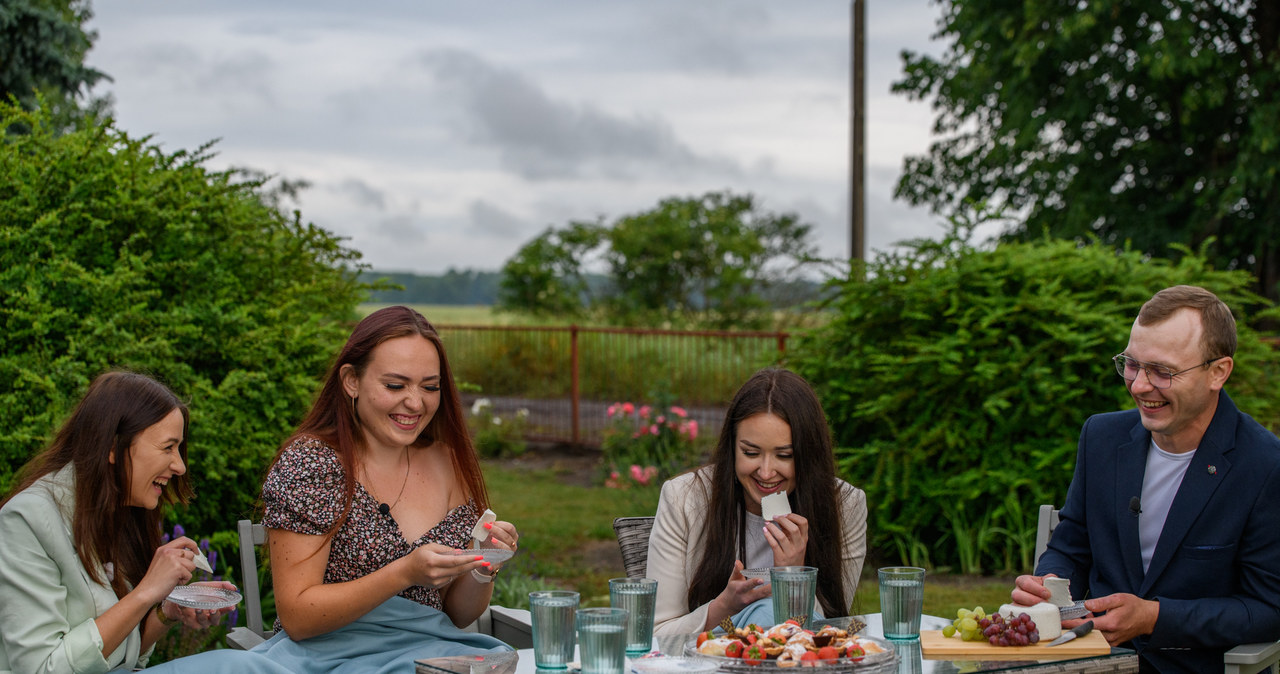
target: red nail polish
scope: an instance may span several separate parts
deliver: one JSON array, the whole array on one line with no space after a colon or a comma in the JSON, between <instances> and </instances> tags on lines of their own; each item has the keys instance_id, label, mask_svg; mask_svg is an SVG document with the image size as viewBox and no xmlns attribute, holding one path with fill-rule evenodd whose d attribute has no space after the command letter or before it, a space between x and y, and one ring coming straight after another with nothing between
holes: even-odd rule
<instances>
[{"instance_id":1,"label":"red nail polish","mask_svg":"<svg viewBox=\"0 0 1280 674\"><path fill-rule=\"evenodd\" d=\"M481 565L487 568L491 567L491 563L486 561Z\"/></svg>"},{"instance_id":2,"label":"red nail polish","mask_svg":"<svg viewBox=\"0 0 1280 674\"><path fill-rule=\"evenodd\" d=\"M476 555L473 561L480 561L484 559L483 555Z\"/></svg>"},{"instance_id":3,"label":"red nail polish","mask_svg":"<svg viewBox=\"0 0 1280 674\"><path fill-rule=\"evenodd\" d=\"M483 527L487 530L493 529L492 528L494 523L490 522L486 522Z\"/></svg>"}]
</instances>

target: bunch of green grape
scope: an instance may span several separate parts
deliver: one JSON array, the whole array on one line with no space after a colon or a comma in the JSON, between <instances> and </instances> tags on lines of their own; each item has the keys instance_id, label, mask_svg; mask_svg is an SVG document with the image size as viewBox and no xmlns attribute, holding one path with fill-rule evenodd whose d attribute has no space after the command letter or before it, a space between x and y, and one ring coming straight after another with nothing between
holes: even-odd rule
<instances>
[{"instance_id":1,"label":"bunch of green grape","mask_svg":"<svg viewBox=\"0 0 1280 674\"><path fill-rule=\"evenodd\" d=\"M979 623L987 617L982 607L978 606L972 610L962 608L957 611L957 616L953 623L944 627L942 632L945 637L950 638L958 632L963 641L987 641L987 637L983 635L983 631Z\"/></svg>"},{"instance_id":2,"label":"bunch of green grape","mask_svg":"<svg viewBox=\"0 0 1280 674\"><path fill-rule=\"evenodd\" d=\"M944 627L942 632L945 637L949 638L959 632L963 641L986 641L995 646L1025 646L1038 643L1039 639L1038 629L1028 614L1024 613L1005 621L998 613L988 617L980 606L972 610L960 608L957 612L957 617L952 624Z\"/></svg>"}]
</instances>

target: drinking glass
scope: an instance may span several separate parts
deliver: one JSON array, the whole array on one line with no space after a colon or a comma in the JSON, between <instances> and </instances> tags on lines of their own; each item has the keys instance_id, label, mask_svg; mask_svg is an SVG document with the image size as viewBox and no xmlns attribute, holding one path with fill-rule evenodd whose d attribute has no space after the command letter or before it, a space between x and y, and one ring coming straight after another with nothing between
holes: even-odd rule
<instances>
[{"instance_id":1,"label":"drinking glass","mask_svg":"<svg viewBox=\"0 0 1280 674\"><path fill-rule=\"evenodd\" d=\"M775 623L780 623L790 618L803 616L806 623L812 621L816 592L817 567L803 566L784 566L770 568L770 576L772 588L772 609Z\"/></svg>"},{"instance_id":2,"label":"drinking glass","mask_svg":"<svg viewBox=\"0 0 1280 674\"><path fill-rule=\"evenodd\" d=\"M626 628L629 613L626 609L613 608L587 608L578 610L575 617L578 637L582 674L623 674L625 667Z\"/></svg>"},{"instance_id":3,"label":"drinking glass","mask_svg":"<svg viewBox=\"0 0 1280 674\"><path fill-rule=\"evenodd\" d=\"M654 622L654 611L658 581L646 578L617 578L609 580L611 607L624 609L629 612L629 618L627 623L625 652L629 656L639 656L648 653L652 647L652 637Z\"/></svg>"},{"instance_id":4,"label":"drinking glass","mask_svg":"<svg viewBox=\"0 0 1280 674\"><path fill-rule=\"evenodd\" d=\"M575 613L579 605L579 593L570 591L537 591L529 593L530 612L535 664L537 668L552 669L566 669L573 658L575 646Z\"/></svg>"},{"instance_id":5,"label":"drinking glass","mask_svg":"<svg viewBox=\"0 0 1280 674\"><path fill-rule=\"evenodd\" d=\"M915 640L919 638L923 598L923 583L926 570L916 567L885 567L878 570L879 589L884 637L894 640Z\"/></svg>"}]
</instances>

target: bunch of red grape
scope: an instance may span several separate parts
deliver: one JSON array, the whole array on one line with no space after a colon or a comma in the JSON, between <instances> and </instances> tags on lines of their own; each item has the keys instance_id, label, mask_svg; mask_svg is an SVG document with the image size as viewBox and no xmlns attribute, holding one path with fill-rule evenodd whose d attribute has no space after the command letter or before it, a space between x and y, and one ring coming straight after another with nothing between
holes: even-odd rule
<instances>
[{"instance_id":1,"label":"bunch of red grape","mask_svg":"<svg viewBox=\"0 0 1280 674\"><path fill-rule=\"evenodd\" d=\"M1040 639L1037 626L1026 612L1005 620L1001 615L996 614L978 621L978 625L981 630L981 634L994 646L1024 646L1038 643Z\"/></svg>"}]
</instances>

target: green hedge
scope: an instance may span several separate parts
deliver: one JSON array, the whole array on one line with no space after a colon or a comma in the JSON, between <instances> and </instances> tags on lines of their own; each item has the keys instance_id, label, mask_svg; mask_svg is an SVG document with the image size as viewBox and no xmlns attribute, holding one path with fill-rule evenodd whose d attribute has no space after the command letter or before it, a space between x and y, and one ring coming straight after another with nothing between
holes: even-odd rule
<instances>
[{"instance_id":1,"label":"green hedge","mask_svg":"<svg viewBox=\"0 0 1280 674\"><path fill-rule=\"evenodd\" d=\"M1242 320L1265 301L1248 291L1252 284L1247 272L1210 270L1203 256L1188 250L1178 264L1104 246L1049 239L976 250L961 231L941 242L917 241L898 253L880 253L865 273L834 281L830 323L799 337L790 356L793 365L817 387L836 434L838 467L845 478L867 490L871 511L869 526L873 555L970 573L1030 569L1038 504L1062 504L1073 469L1078 431L1088 415L1132 406L1109 357L1123 350L1139 306L1159 289L1181 283L1201 285L1215 292L1237 312L1241 336L1236 369L1227 388L1240 407L1273 429L1280 427L1280 406L1265 385L1277 357Z\"/></svg>"},{"instance_id":2,"label":"green hedge","mask_svg":"<svg viewBox=\"0 0 1280 674\"><path fill-rule=\"evenodd\" d=\"M132 138L109 121L89 122L83 129L63 134L54 131L47 116L0 104L0 128L27 128L31 133L3 136L0 152L0 410L0 493L9 490L15 470L43 446L95 375L112 368L126 368L151 374L171 386L191 407L190 467L199 496L179 519L195 537L233 528L235 520L251 512L270 456L306 410L331 357L343 341L366 287L355 280L359 256L332 234L277 211L262 182L206 169L207 151L165 153L146 138Z\"/></svg>"}]
</instances>

